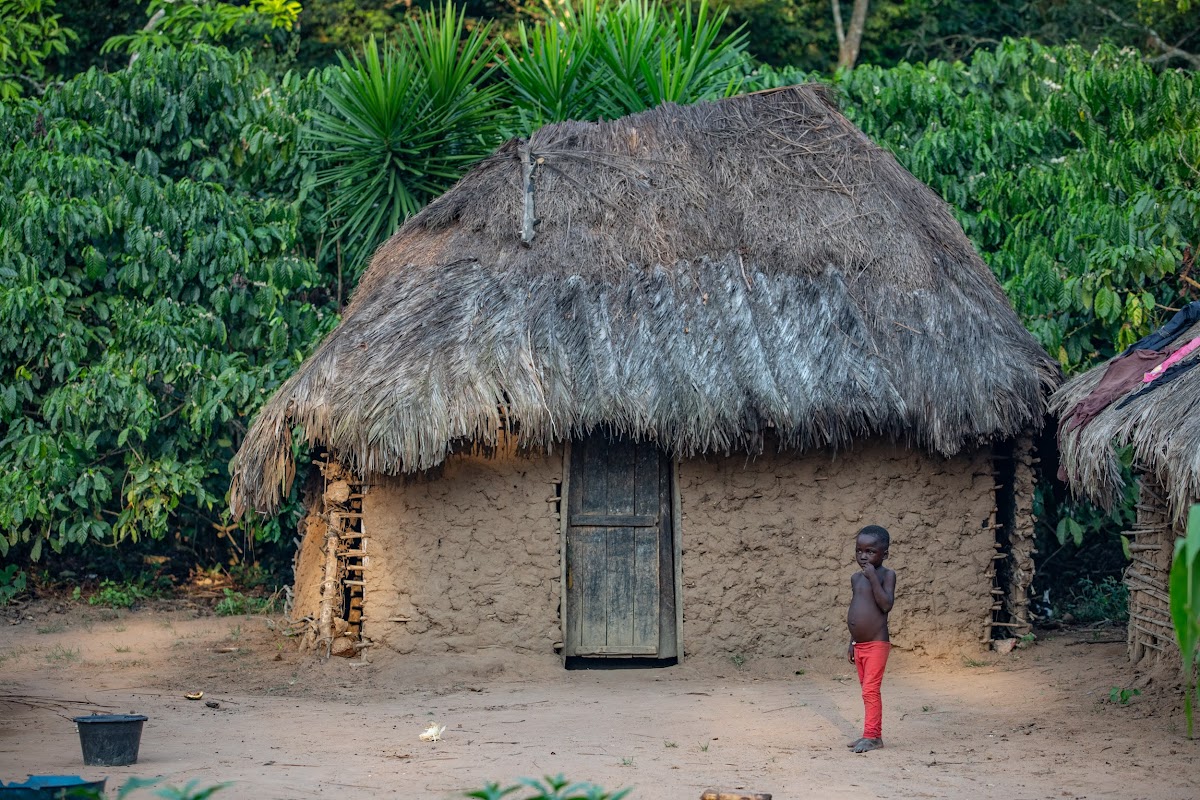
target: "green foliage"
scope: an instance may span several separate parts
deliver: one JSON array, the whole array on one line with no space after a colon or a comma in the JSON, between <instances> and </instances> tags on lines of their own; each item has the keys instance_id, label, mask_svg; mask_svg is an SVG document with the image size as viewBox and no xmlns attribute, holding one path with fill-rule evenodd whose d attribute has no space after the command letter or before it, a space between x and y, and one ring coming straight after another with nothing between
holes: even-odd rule
<instances>
[{"instance_id":1,"label":"green foliage","mask_svg":"<svg viewBox=\"0 0 1200 800\"><path fill-rule=\"evenodd\" d=\"M38 101L0 105L0 317L0 497L0 556L19 544L35 562L46 544L59 553L69 544L160 538L175 530L192 539L223 518L229 463L249 418L337 318L320 304L322 278L309 254L319 217L305 191L311 171L296 146L304 117L319 101L318 76L274 83L251 67L249 56L202 48L148 53L127 70L109 76L89 71Z\"/></svg>"},{"instance_id":2,"label":"green foliage","mask_svg":"<svg viewBox=\"0 0 1200 800\"><path fill-rule=\"evenodd\" d=\"M27 584L27 575L17 564L10 564L0 569L0 606L6 605L26 590Z\"/></svg>"},{"instance_id":3,"label":"green foliage","mask_svg":"<svg viewBox=\"0 0 1200 800\"><path fill-rule=\"evenodd\" d=\"M300 3L295 0L252 0L244 6L212 0L150 0L146 11L151 22L134 32L111 37L101 48L101 54L119 50L133 54L141 54L153 49L168 47L181 47L192 44L212 44L224 42L236 31L242 28L264 25L272 29L290 30L295 26L301 10Z\"/></svg>"},{"instance_id":4,"label":"green foliage","mask_svg":"<svg viewBox=\"0 0 1200 800\"><path fill-rule=\"evenodd\" d=\"M1110 688L1109 697L1109 702L1114 704L1127 705L1133 697L1140 695L1140 690L1135 688L1131 689L1114 686Z\"/></svg>"},{"instance_id":5,"label":"green foliage","mask_svg":"<svg viewBox=\"0 0 1200 800\"><path fill-rule=\"evenodd\" d=\"M749 65L745 35L739 31L724 37L720 34L727 12L712 13L706 0L701 0L694 12L690 5L671 11L655 0L622 0L616 4L601 0L579 0L578 4L562 3L547 19L534 25L518 24L515 44L503 43L502 68L520 116L520 129L526 133L546 123L570 119L591 120L617 117L669 102L688 103L736 94Z\"/></svg>"},{"instance_id":6,"label":"green foliage","mask_svg":"<svg viewBox=\"0 0 1200 800\"><path fill-rule=\"evenodd\" d=\"M1074 588L1070 599L1065 605L1065 610L1073 615L1077 623L1091 623L1105 621L1125 622L1128 618L1128 588L1119 580L1111 576L1107 576L1098 581L1088 578L1081 579Z\"/></svg>"},{"instance_id":7,"label":"green foliage","mask_svg":"<svg viewBox=\"0 0 1200 800\"><path fill-rule=\"evenodd\" d=\"M21 96L25 89L32 88L38 93L42 92L46 71L45 62L54 55L66 52L68 42L78 38L73 31L59 24L60 15L53 13L56 0L0 0L0 101L13 100Z\"/></svg>"},{"instance_id":8,"label":"green foliage","mask_svg":"<svg viewBox=\"0 0 1200 800\"><path fill-rule=\"evenodd\" d=\"M372 36L379 40L387 40L402 27L404 15L410 7L390 0L307 0L300 16L301 35L297 55L297 67L304 68L333 66L338 63L337 53L357 51Z\"/></svg>"},{"instance_id":9,"label":"green foliage","mask_svg":"<svg viewBox=\"0 0 1200 800\"><path fill-rule=\"evenodd\" d=\"M891 70L861 68L835 78L851 117L876 141L892 150L903 164L952 204L959 221L1000 280L1026 324L1069 373L1078 371L1119 351L1149 331L1179 296L1171 282L1200 233L1200 189L1195 164L1200 163L1200 94L1192 74L1169 71L1156 74L1136 53L1103 46L1093 53L1077 47L1048 49L1027 41L1006 41L994 51L977 53L969 63L904 65Z\"/></svg>"},{"instance_id":10,"label":"green foliage","mask_svg":"<svg viewBox=\"0 0 1200 800\"><path fill-rule=\"evenodd\" d=\"M324 90L332 111L315 111L308 137L310 155L319 162L316 185L329 188L332 197L326 216L336 224L336 236L357 276L372 251L404 221L458 179L467 168L492 151L501 140L499 87L486 85L494 52L487 25L467 31L465 16L448 3L442 11L409 20L392 43L380 46L372 39L361 56L342 57L342 69L334 71Z\"/></svg>"},{"instance_id":11,"label":"green foliage","mask_svg":"<svg viewBox=\"0 0 1200 800\"><path fill-rule=\"evenodd\" d=\"M1193 735L1194 697L1200 697L1200 678L1197 674L1197 662L1200 655L1200 505L1193 505L1189 512L1186 536L1176 541L1172 564L1169 576L1169 608L1182 658L1185 681L1185 712L1187 720L1187 734L1190 739Z\"/></svg>"},{"instance_id":12,"label":"green foliage","mask_svg":"<svg viewBox=\"0 0 1200 800\"><path fill-rule=\"evenodd\" d=\"M526 778L519 779L518 783L502 789L498 783L492 783L481 789L465 793L466 797L482 800L500 800L511 795L511 800L620 800L630 793L631 789L627 788L611 793L596 785L584 782L572 783L562 775L546 776L543 781ZM513 794L517 792L521 792L519 797Z\"/></svg>"},{"instance_id":13,"label":"green foliage","mask_svg":"<svg viewBox=\"0 0 1200 800\"><path fill-rule=\"evenodd\" d=\"M274 610L276 606L276 601L274 597L261 598L246 596L240 592L224 587L223 592L224 596L215 606L214 611L217 616L231 616L251 614L261 614L268 613Z\"/></svg>"},{"instance_id":14,"label":"green foliage","mask_svg":"<svg viewBox=\"0 0 1200 800\"><path fill-rule=\"evenodd\" d=\"M142 584L127 582L121 582L105 579L101 583L96 593L89 597L87 601L89 605L119 609L132 607L136 602L146 599L151 595Z\"/></svg>"}]
</instances>

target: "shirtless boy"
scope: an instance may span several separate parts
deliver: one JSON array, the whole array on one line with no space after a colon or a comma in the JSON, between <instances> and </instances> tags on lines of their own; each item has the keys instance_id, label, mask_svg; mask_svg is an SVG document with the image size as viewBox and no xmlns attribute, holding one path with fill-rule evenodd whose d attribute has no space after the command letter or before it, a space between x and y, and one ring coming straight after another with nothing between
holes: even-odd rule
<instances>
[{"instance_id":1,"label":"shirtless boy","mask_svg":"<svg viewBox=\"0 0 1200 800\"><path fill-rule=\"evenodd\" d=\"M865 712L863 736L847 745L856 753L862 753L882 747L882 708L880 688L890 648L888 615L894 604L896 572L882 565L889 552L890 533L879 525L869 525L857 532L854 556L860 570L851 576L852 596L847 617L850 639L847 655L850 662L856 665L861 686Z\"/></svg>"}]
</instances>

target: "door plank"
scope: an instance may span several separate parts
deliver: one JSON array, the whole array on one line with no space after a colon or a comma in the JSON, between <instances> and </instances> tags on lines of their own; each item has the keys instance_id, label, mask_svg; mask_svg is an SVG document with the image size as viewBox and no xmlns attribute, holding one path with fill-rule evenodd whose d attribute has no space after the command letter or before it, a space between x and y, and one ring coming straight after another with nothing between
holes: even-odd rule
<instances>
[{"instance_id":1,"label":"door plank","mask_svg":"<svg viewBox=\"0 0 1200 800\"><path fill-rule=\"evenodd\" d=\"M634 531L634 563L633 568L634 604L632 643L637 646L653 646L657 649L659 642L660 614L659 593L659 532L657 528L643 528Z\"/></svg>"},{"instance_id":2,"label":"door plank","mask_svg":"<svg viewBox=\"0 0 1200 800\"><path fill-rule=\"evenodd\" d=\"M608 503L606 512L610 514L634 514L637 491L635 443L624 438L610 444L608 450L607 468L608 492Z\"/></svg>"},{"instance_id":3,"label":"door plank","mask_svg":"<svg viewBox=\"0 0 1200 800\"><path fill-rule=\"evenodd\" d=\"M580 614L580 647L585 650L589 643L605 643L607 634L607 583L606 579L607 549L606 529L575 529L573 533L576 558L574 564L576 571L575 582L579 592Z\"/></svg>"},{"instance_id":4,"label":"door plank","mask_svg":"<svg viewBox=\"0 0 1200 800\"><path fill-rule=\"evenodd\" d=\"M607 513L609 509L608 496L606 450L603 437L594 436L584 441L584 456L581 463L583 478L580 495L580 506L578 510L583 513Z\"/></svg>"},{"instance_id":5,"label":"door plank","mask_svg":"<svg viewBox=\"0 0 1200 800\"><path fill-rule=\"evenodd\" d=\"M608 597L606 638L603 643L609 646L634 645L635 603L635 553L634 528L607 528L607 575Z\"/></svg>"},{"instance_id":6,"label":"door plank","mask_svg":"<svg viewBox=\"0 0 1200 800\"><path fill-rule=\"evenodd\" d=\"M660 516L659 477L661 457L659 451L653 444L644 442L637 445L635 459L637 495L633 511L637 514Z\"/></svg>"}]
</instances>

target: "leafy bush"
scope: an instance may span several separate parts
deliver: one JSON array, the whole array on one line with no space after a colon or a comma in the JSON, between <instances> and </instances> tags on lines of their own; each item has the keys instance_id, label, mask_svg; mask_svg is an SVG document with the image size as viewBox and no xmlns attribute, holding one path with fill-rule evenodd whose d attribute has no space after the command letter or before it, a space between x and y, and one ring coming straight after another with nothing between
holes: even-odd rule
<instances>
[{"instance_id":1,"label":"leafy bush","mask_svg":"<svg viewBox=\"0 0 1200 800\"><path fill-rule=\"evenodd\" d=\"M53 13L56 0L0 0L0 101L13 100L32 89L36 95L43 90L46 73L45 62L56 54L61 55L67 51L67 43L78 39L74 31L59 25L60 15Z\"/></svg>"},{"instance_id":2,"label":"leafy bush","mask_svg":"<svg viewBox=\"0 0 1200 800\"><path fill-rule=\"evenodd\" d=\"M27 575L17 564L10 564L0 569L0 606L6 605L26 590L27 583Z\"/></svg>"},{"instance_id":3,"label":"leafy bush","mask_svg":"<svg viewBox=\"0 0 1200 800\"><path fill-rule=\"evenodd\" d=\"M294 0L252 0L244 5L221 2L217 0L193 0L189 3L175 0L150 0L146 12L154 24L148 24L131 33L114 36L107 40L100 50L101 54L117 50L140 55L155 49L170 47L182 47L193 44L214 44L226 41L239 29L252 28L259 24L273 30L277 29L290 30L295 27L302 5Z\"/></svg>"},{"instance_id":4,"label":"leafy bush","mask_svg":"<svg viewBox=\"0 0 1200 800\"><path fill-rule=\"evenodd\" d=\"M187 536L209 535L223 515L229 462L249 418L336 319L301 226L317 223L302 189L308 162L296 151L305 108L319 104L318 76L276 84L252 68L249 56L208 48L147 53L129 70L106 76L92 70L39 100L0 105L0 332L0 554L21 543L35 562L46 544L58 552L69 544L162 537L181 521Z\"/></svg>"},{"instance_id":5,"label":"leafy bush","mask_svg":"<svg viewBox=\"0 0 1200 800\"><path fill-rule=\"evenodd\" d=\"M1072 592L1071 598L1065 605L1065 610L1073 615L1076 621L1082 623L1091 623L1105 621L1123 622L1128 620L1128 588L1119 580L1111 576L1107 576L1097 582L1089 578L1084 578L1079 581Z\"/></svg>"}]
</instances>

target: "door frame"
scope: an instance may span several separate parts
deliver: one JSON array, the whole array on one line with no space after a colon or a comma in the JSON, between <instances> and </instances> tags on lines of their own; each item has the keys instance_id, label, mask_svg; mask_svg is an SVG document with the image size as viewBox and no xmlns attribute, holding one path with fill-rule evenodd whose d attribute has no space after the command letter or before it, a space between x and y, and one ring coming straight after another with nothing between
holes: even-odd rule
<instances>
[{"instance_id":1,"label":"door frame","mask_svg":"<svg viewBox=\"0 0 1200 800\"><path fill-rule=\"evenodd\" d=\"M568 554L567 537L569 526L569 501L572 447L572 439L567 439L564 443L558 509L559 513L560 589L559 615L560 619L560 657L565 667L568 619L567 614L567 592ZM671 513L671 533L673 556L675 607L676 661L680 663L684 659L683 638L683 599L681 521L681 505L678 478L680 460L668 457Z\"/></svg>"}]
</instances>

